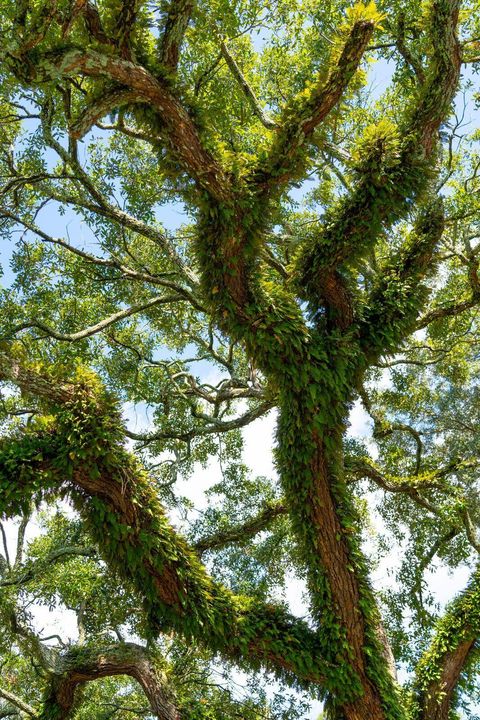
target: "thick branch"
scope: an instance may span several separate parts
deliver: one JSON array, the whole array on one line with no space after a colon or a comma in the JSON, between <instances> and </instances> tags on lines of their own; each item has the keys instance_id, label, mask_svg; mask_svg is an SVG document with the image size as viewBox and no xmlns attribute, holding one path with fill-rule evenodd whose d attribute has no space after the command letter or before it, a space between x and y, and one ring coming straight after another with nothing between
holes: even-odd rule
<instances>
[{"instance_id":1,"label":"thick branch","mask_svg":"<svg viewBox=\"0 0 480 720\"><path fill-rule=\"evenodd\" d=\"M52 679L50 691L40 717L46 720L56 711L55 718L62 720L69 718L74 707L76 689L84 683L107 677L126 675L135 679L141 686L149 701L152 714L160 720L180 720L180 714L176 706L165 676L158 669L144 647L133 643L119 643L114 645L103 647L84 646L72 649L59 657L55 674Z\"/></svg>"},{"instance_id":2,"label":"thick branch","mask_svg":"<svg viewBox=\"0 0 480 720\"><path fill-rule=\"evenodd\" d=\"M35 709L19 697L13 693L4 688L0 687L0 697L6 700L13 705L25 713L33 718L38 718L38 715Z\"/></svg>"},{"instance_id":3,"label":"thick branch","mask_svg":"<svg viewBox=\"0 0 480 720\"><path fill-rule=\"evenodd\" d=\"M379 124L376 135L363 150L361 161L357 169L358 180L352 191L327 213L321 230L311 236L299 255L297 264L298 286L302 295L312 303L312 308L316 309L323 304L326 288L336 270L348 258L350 265L360 258L374 245L381 230L403 217L411 207L411 200L424 190L428 181L439 129L448 116L459 78L460 66L459 44L456 35L459 5L459 0L433 0L429 21L432 54L426 80L415 106L407 108L404 119L397 128Z\"/></svg>"},{"instance_id":4,"label":"thick branch","mask_svg":"<svg viewBox=\"0 0 480 720\"><path fill-rule=\"evenodd\" d=\"M414 689L417 697L418 714L414 716L420 720L448 720L456 687L461 675L466 669L476 642L480 634L480 570L477 569L467 589L453 601L438 624L432 643L418 664Z\"/></svg>"},{"instance_id":5,"label":"thick branch","mask_svg":"<svg viewBox=\"0 0 480 720\"><path fill-rule=\"evenodd\" d=\"M42 63L29 64L31 75L30 82L39 82L77 75L100 78L106 78L119 84L137 94L138 100L149 105L159 116L163 132L167 138L172 155L178 160L182 168L212 197L220 201L230 199L229 182L223 170L211 154L203 145L198 132L192 120L177 98L173 95L165 82L157 79L143 67L132 62L110 55L105 55L93 50L84 51L76 48L46 52Z\"/></svg>"},{"instance_id":6,"label":"thick branch","mask_svg":"<svg viewBox=\"0 0 480 720\"><path fill-rule=\"evenodd\" d=\"M195 5L194 0L171 0L166 17L163 35L161 40L160 55L160 61L169 71L176 71L179 59L181 46Z\"/></svg>"},{"instance_id":7,"label":"thick branch","mask_svg":"<svg viewBox=\"0 0 480 720\"><path fill-rule=\"evenodd\" d=\"M4 440L0 450L0 498L3 513L14 513L27 496L49 488L61 490L67 480L76 505L87 521L91 532L109 564L132 583L143 598L153 632L167 627L194 637L232 660L240 660L255 667L262 665L280 676L306 686L313 682L328 685L336 677L332 664L324 661L321 637L312 631L307 624L272 604L263 605L256 599L235 595L211 579L195 553L170 525L158 500L155 484L148 479L131 456L121 446L123 431L118 410L105 395L92 396L93 380L88 380L86 386L74 386L53 381L1 354L0 378L13 381L30 393L39 395L51 412L61 411L56 427L45 433L28 434L21 438ZM82 434L75 445L78 416L81 412Z\"/></svg>"},{"instance_id":8,"label":"thick branch","mask_svg":"<svg viewBox=\"0 0 480 720\"><path fill-rule=\"evenodd\" d=\"M381 353L394 352L408 331L414 329L418 313L428 291L421 281L435 270L434 251L442 236L444 229L443 202L439 199L430 204L418 217L414 229L398 252L391 257L386 265L381 268L372 289L365 300L366 308L360 324L361 344L370 362L375 362Z\"/></svg>"},{"instance_id":9,"label":"thick branch","mask_svg":"<svg viewBox=\"0 0 480 720\"><path fill-rule=\"evenodd\" d=\"M362 20L355 23L335 66L330 73L326 81L320 80L307 99L295 97L286 109L278 124L280 129L272 147L269 157L265 165L257 170L255 179L262 193L270 187L278 190L284 187L298 171L298 166L304 164L301 157L302 147L311 136L313 132L339 102L361 61L374 30L374 23Z\"/></svg>"}]
</instances>

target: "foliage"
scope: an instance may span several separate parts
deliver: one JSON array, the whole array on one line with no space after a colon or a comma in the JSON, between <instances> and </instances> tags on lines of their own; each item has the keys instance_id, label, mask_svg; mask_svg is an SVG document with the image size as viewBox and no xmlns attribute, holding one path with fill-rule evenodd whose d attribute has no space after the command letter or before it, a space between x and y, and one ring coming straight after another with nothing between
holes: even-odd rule
<instances>
[{"instance_id":1,"label":"foliage","mask_svg":"<svg viewBox=\"0 0 480 720\"><path fill-rule=\"evenodd\" d=\"M9 674L1 695L7 707L48 720L71 717L244 718L251 720L301 716L309 695L324 702L324 716L337 720L448 720L474 696L478 663L478 350L478 129L467 135L462 123L475 99L478 6L458 0L361 3L303 0L144 3L136 0L48 3L41 0L4 1L0 28L5 41L0 53L1 235L6 247L0 335L1 368L0 511L5 518L21 517L14 559L5 544L0 566L0 618L6 634L1 650ZM252 473L245 459L243 429L274 411L278 417L274 451L277 478ZM44 642L29 611L31 602L76 613L76 640ZM435 561L452 570L471 569L469 585L442 611L423 579ZM349 413L360 400L373 421L368 439L348 436ZM372 582L374 566L390 560L392 543L400 550L392 589ZM286 601L292 576L306 587L303 618L291 612ZM196 517L191 487L207 472L213 476ZM24 547L30 513L40 513L42 532ZM233 690L237 671L245 674L249 696L240 701ZM380 95L368 83L391 70L391 85ZM407 682L399 683L392 664L406 670ZM274 677L279 694L267 690Z\"/></svg>"}]
</instances>

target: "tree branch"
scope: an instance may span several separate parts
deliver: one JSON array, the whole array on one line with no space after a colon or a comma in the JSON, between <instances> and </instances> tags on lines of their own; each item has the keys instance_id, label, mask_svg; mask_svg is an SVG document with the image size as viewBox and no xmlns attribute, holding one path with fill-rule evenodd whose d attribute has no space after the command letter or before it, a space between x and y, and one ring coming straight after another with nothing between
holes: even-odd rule
<instances>
[{"instance_id":1,"label":"tree branch","mask_svg":"<svg viewBox=\"0 0 480 720\"><path fill-rule=\"evenodd\" d=\"M52 551L45 559L41 559L28 563L22 567L15 566L15 572L7 575L0 582L0 587L22 586L34 579L39 575L48 567L60 561L67 560L73 557L97 557L97 551L94 547L71 546L66 546Z\"/></svg>"},{"instance_id":2,"label":"tree branch","mask_svg":"<svg viewBox=\"0 0 480 720\"><path fill-rule=\"evenodd\" d=\"M37 328L45 332L48 336L61 341L73 342L90 337L101 332L117 322L131 316L142 312L156 306L168 304L185 300L181 295L173 295L164 297L154 297L147 301L135 304L124 310L116 312L99 322L80 331L68 334L61 333L42 322L38 321L29 321L15 327L12 331L12 335L29 328Z\"/></svg>"},{"instance_id":3,"label":"tree branch","mask_svg":"<svg viewBox=\"0 0 480 720\"><path fill-rule=\"evenodd\" d=\"M23 700L9 690L0 687L0 697L1 697L28 715L33 718L38 718L39 716L35 709Z\"/></svg>"},{"instance_id":4,"label":"tree branch","mask_svg":"<svg viewBox=\"0 0 480 720\"><path fill-rule=\"evenodd\" d=\"M90 378L86 386L67 384L52 380L0 353L0 379L13 381L30 394L36 394L54 413L60 402L61 410L56 429L15 438L4 438L0 448L0 506L3 513L12 514L27 495L65 486L66 479L75 503L85 519L108 564L133 584L144 599L152 632L167 628L195 637L227 658L257 667L262 665L281 677L306 686L313 682L329 687L336 677L332 663L324 660L321 636L311 630L306 623L292 616L281 607L233 594L210 578L195 552L172 528L159 501L155 483L148 478L121 445L124 432L118 409L105 394L92 394L95 384ZM79 447L75 446L70 422L78 423L77 411L82 415L83 439ZM14 494L5 491L13 487L17 488ZM18 458L12 466L11 457Z\"/></svg>"},{"instance_id":5,"label":"tree branch","mask_svg":"<svg viewBox=\"0 0 480 720\"><path fill-rule=\"evenodd\" d=\"M273 129L278 127L276 123L263 111L255 94L230 52L226 43L222 40L221 45L221 53L226 61L228 66L248 101L253 112L267 129Z\"/></svg>"},{"instance_id":6,"label":"tree branch","mask_svg":"<svg viewBox=\"0 0 480 720\"><path fill-rule=\"evenodd\" d=\"M467 589L450 604L438 624L431 644L418 663L414 688L418 710L416 717L420 720L447 720L450 716L450 711L456 687L461 675L466 669L473 649L480 634L480 570L476 569Z\"/></svg>"},{"instance_id":7,"label":"tree branch","mask_svg":"<svg viewBox=\"0 0 480 720\"><path fill-rule=\"evenodd\" d=\"M193 293L181 285L166 278L161 275L153 275L146 272L133 269L114 259L101 258L90 254L68 243L62 239L50 236L33 223L0 206L0 216L10 219L34 233L45 242L58 246L81 258L90 264L102 267L108 267L119 271L123 277L167 288L174 291L187 300L198 310L205 311L205 309ZM192 285L194 280L198 282L195 275L182 264L182 269Z\"/></svg>"},{"instance_id":8,"label":"tree branch","mask_svg":"<svg viewBox=\"0 0 480 720\"><path fill-rule=\"evenodd\" d=\"M187 431L180 431L168 430L144 434L140 434L127 430L125 432L126 436L132 439L147 443L159 440L177 439L187 442L197 437L201 437L212 434L219 434L244 427L265 414L274 407L274 401L264 401L255 408L234 419L228 420L223 420L210 416L204 415L198 416L208 424L202 425Z\"/></svg>"},{"instance_id":9,"label":"tree branch","mask_svg":"<svg viewBox=\"0 0 480 720\"><path fill-rule=\"evenodd\" d=\"M71 715L75 702L75 693L78 687L101 678L124 675L134 678L141 686L149 701L152 714L159 720L180 720L180 715L166 677L158 668L145 648L135 643L118 643L103 647L85 645L70 649L58 658L56 671L50 683L50 689L40 717L46 719L54 715L59 720L67 720Z\"/></svg>"},{"instance_id":10,"label":"tree branch","mask_svg":"<svg viewBox=\"0 0 480 720\"><path fill-rule=\"evenodd\" d=\"M414 106L407 108L403 120L397 128L388 124L380 124L373 139L368 142L357 170L358 181L350 192L327 212L321 230L310 237L299 254L296 268L299 292L312 304L312 311L322 306L329 284L335 280L337 270L347 258L351 267L373 246L381 230L403 217L410 208L412 199L424 190L429 180L431 166L440 125L447 119L457 86L461 64L459 46L456 33L460 0L434 0L431 6L429 25L432 54L426 81Z\"/></svg>"},{"instance_id":11,"label":"tree branch","mask_svg":"<svg viewBox=\"0 0 480 720\"><path fill-rule=\"evenodd\" d=\"M385 265L379 270L377 278L365 301L366 308L360 323L361 345L370 363L376 362L380 354L394 352L407 332L413 329L423 300L428 291L422 282L426 275L431 273L435 270L434 251L442 236L444 229L444 220L443 203L441 199L437 199L428 205L424 211L419 214L414 228L398 252L391 256Z\"/></svg>"},{"instance_id":12,"label":"tree branch","mask_svg":"<svg viewBox=\"0 0 480 720\"><path fill-rule=\"evenodd\" d=\"M141 96L136 92L127 88L115 88L117 89L111 90L95 100L95 102L84 108L82 112L70 126L69 131L72 138L77 139L83 138L102 117L123 106L137 103L142 101Z\"/></svg>"},{"instance_id":13,"label":"tree branch","mask_svg":"<svg viewBox=\"0 0 480 720\"><path fill-rule=\"evenodd\" d=\"M219 550L231 544L243 544L257 534L262 531L268 528L273 521L278 517L287 514L287 508L283 500L277 500L277 501L267 504L257 515L237 525L219 531L211 535L203 537L194 542L193 546L200 555L208 551Z\"/></svg>"},{"instance_id":14,"label":"tree branch","mask_svg":"<svg viewBox=\"0 0 480 720\"><path fill-rule=\"evenodd\" d=\"M211 154L203 145L197 129L192 120L177 98L173 95L165 82L156 78L143 67L132 62L110 55L106 55L94 50L86 51L74 48L44 52L43 63L29 63L30 82L39 82L78 75L97 78L106 78L119 84L137 94L138 101L149 105L158 115L161 122L162 134L166 135L171 153L178 161L183 169L213 198L219 201L229 201L231 196L230 183L223 170Z\"/></svg>"},{"instance_id":15,"label":"tree branch","mask_svg":"<svg viewBox=\"0 0 480 720\"><path fill-rule=\"evenodd\" d=\"M316 128L339 102L361 61L374 30L374 22L361 20L355 23L352 28L337 62L326 81L320 80L306 100L301 97L296 97L290 102L278 124L279 130L266 163L255 171L254 177L260 192L264 193L271 188L278 192L298 173L298 166L302 164L301 149Z\"/></svg>"},{"instance_id":16,"label":"tree branch","mask_svg":"<svg viewBox=\"0 0 480 720\"><path fill-rule=\"evenodd\" d=\"M160 46L160 62L169 70L175 72L179 63L180 50L195 4L194 0L171 0L169 6L166 17L165 24Z\"/></svg>"}]
</instances>

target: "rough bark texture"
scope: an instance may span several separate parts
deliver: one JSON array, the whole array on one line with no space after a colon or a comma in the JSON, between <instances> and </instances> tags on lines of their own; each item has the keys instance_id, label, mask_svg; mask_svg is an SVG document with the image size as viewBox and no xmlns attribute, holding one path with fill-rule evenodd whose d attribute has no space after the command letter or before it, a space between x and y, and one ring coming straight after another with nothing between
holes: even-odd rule
<instances>
[{"instance_id":1,"label":"rough bark texture","mask_svg":"<svg viewBox=\"0 0 480 720\"><path fill-rule=\"evenodd\" d=\"M421 720L448 720L450 715L451 703L459 678L466 664L468 657L476 643L476 639L468 639L460 644L456 649L446 654L443 660L443 665L440 679L429 687L426 692L422 711Z\"/></svg>"},{"instance_id":2,"label":"rough bark texture","mask_svg":"<svg viewBox=\"0 0 480 720\"><path fill-rule=\"evenodd\" d=\"M58 708L57 720L68 720L75 706L75 694L78 688L88 682L107 677L125 675L132 677L141 685L150 704L151 712L160 720L180 720L181 716L168 687L166 679L155 666L143 647L129 642L103 648L92 648L82 647L77 652L72 651L62 656L57 663L56 674L53 680L44 712L53 706Z\"/></svg>"}]
</instances>

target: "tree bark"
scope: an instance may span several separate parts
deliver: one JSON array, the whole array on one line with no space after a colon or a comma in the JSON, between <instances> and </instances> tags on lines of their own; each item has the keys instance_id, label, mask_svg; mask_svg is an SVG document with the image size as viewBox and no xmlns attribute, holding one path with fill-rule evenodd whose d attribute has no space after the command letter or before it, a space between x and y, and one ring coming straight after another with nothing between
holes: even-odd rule
<instances>
[{"instance_id":1,"label":"tree bark","mask_svg":"<svg viewBox=\"0 0 480 720\"><path fill-rule=\"evenodd\" d=\"M124 643L102 648L84 646L70 651L58 659L55 677L52 681L49 695L40 718L46 720L54 707L57 712L56 720L67 720L75 707L75 695L78 688L88 682L107 677L126 675L135 679L141 686L149 702L152 713L160 720L180 720L181 716L179 710L176 706L165 676L160 673L144 648L132 643Z\"/></svg>"}]
</instances>

